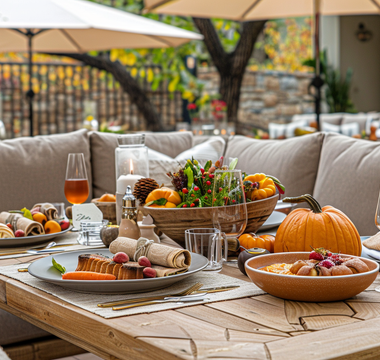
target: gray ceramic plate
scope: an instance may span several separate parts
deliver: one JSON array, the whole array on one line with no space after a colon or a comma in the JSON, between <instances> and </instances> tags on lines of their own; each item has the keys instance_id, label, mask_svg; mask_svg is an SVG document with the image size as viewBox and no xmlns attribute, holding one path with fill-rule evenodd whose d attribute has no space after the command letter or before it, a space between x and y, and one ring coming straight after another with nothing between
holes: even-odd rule
<instances>
[{"instance_id":1,"label":"gray ceramic plate","mask_svg":"<svg viewBox=\"0 0 380 360\"><path fill-rule=\"evenodd\" d=\"M283 213L277 211L273 211L273 212L268 218L265 222L259 229L260 232L266 230L271 229L280 225L286 217L287 216Z\"/></svg>"},{"instance_id":2,"label":"gray ceramic plate","mask_svg":"<svg viewBox=\"0 0 380 360\"><path fill-rule=\"evenodd\" d=\"M3 247L13 247L29 245L35 245L42 244L51 240L64 234L70 230L70 228L65 230L58 233L50 234L46 234L34 236L21 237L15 238L1 238L0 241L0 248Z\"/></svg>"},{"instance_id":3,"label":"gray ceramic plate","mask_svg":"<svg viewBox=\"0 0 380 360\"><path fill-rule=\"evenodd\" d=\"M127 280L103 281L62 280L58 271L52 267L52 256L60 264L64 266L67 272L76 270L78 262L78 255L86 253L90 253L92 250L81 251L77 251L57 254L42 258L32 263L29 267L29 273L33 276L50 283L58 285L74 291L103 294L110 293L137 293L150 291L167 287L205 268L209 261L203 256L191 252L192 259L190 269L185 273L166 277L145 279ZM91 252L110 257L114 255L108 250L95 249Z\"/></svg>"}]
</instances>

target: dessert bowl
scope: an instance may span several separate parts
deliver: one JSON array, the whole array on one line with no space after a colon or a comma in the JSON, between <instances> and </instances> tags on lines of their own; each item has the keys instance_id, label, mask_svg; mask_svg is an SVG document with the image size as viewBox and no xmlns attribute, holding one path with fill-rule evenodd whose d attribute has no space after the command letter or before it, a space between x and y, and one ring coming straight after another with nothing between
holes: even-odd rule
<instances>
[{"instance_id":1,"label":"dessert bowl","mask_svg":"<svg viewBox=\"0 0 380 360\"><path fill-rule=\"evenodd\" d=\"M379 271L379 264L374 261L360 257L360 260L366 263L370 270L367 272L349 275L337 276L309 276L287 275L273 273L260 270L260 268L277 263L293 263L299 260L305 260L309 259L309 252L289 252L287 253L279 253L257 256L246 261L245 266L246 272L253 283L266 292L277 297L289 300L311 302L328 302L345 300L354 296L363 291L375 281ZM342 257L352 257L354 256L341 254Z\"/></svg>"}]
</instances>

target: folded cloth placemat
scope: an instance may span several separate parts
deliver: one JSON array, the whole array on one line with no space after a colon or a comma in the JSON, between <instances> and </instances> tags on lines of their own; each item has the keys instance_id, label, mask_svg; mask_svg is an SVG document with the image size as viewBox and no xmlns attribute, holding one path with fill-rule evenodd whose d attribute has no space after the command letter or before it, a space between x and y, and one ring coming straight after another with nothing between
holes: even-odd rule
<instances>
[{"instance_id":1,"label":"folded cloth placemat","mask_svg":"<svg viewBox=\"0 0 380 360\"><path fill-rule=\"evenodd\" d=\"M55 296L62 300L105 318L113 318L122 316L153 312L190 306L199 305L199 302L179 304L175 303L163 303L117 311L114 311L110 308L103 308L96 306L99 303L137 298L144 296L152 296L159 295L174 294L185 289L198 282L203 284L204 288L234 285L239 285L240 287L235 289L223 292L206 294L208 299L202 303L207 303L259 295L265 293L252 283L221 274L217 273L202 271L174 284L170 287L150 292L134 294L124 294L119 295L82 293L69 290L56 285L45 282L36 278L25 272L18 272L18 268L25 268L25 264L7 266L0 267L0 274L13 278L33 287L39 289Z\"/></svg>"},{"instance_id":2,"label":"folded cloth placemat","mask_svg":"<svg viewBox=\"0 0 380 360\"><path fill-rule=\"evenodd\" d=\"M378 232L378 233L363 241L362 244L368 248L380 251L380 232Z\"/></svg>"}]
</instances>

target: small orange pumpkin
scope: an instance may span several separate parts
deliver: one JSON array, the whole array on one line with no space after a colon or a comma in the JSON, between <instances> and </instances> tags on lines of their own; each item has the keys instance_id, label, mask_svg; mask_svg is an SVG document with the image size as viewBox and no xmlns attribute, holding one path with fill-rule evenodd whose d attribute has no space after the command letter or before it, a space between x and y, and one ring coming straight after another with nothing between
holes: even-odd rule
<instances>
[{"instance_id":1,"label":"small orange pumpkin","mask_svg":"<svg viewBox=\"0 0 380 360\"><path fill-rule=\"evenodd\" d=\"M303 195L303 196L292 198L284 198L282 202L289 202L296 203L307 202L312 210L300 208L293 210L285 219L277 230L274 248L274 252L311 251L311 248L318 248L322 247L329 250L334 253L339 253L360 256L362 249L361 240L358 232L356 228L349 218L341 211L331 206L326 206L322 208L318 202L310 195Z\"/></svg>"},{"instance_id":2,"label":"small orange pumpkin","mask_svg":"<svg viewBox=\"0 0 380 360\"><path fill-rule=\"evenodd\" d=\"M258 236L254 234L244 234L239 237L239 241L241 246L246 249L256 248L260 248L265 249L272 253L274 252L274 249L275 237L271 235L264 235Z\"/></svg>"}]
</instances>

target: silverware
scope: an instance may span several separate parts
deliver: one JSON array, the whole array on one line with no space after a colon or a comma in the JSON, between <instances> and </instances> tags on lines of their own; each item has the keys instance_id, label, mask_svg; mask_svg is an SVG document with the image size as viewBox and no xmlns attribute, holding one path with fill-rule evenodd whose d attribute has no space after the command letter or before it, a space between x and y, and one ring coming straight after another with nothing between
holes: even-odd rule
<instances>
[{"instance_id":1,"label":"silverware","mask_svg":"<svg viewBox=\"0 0 380 360\"><path fill-rule=\"evenodd\" d=\"M111 307L119 305L130 304L134 303L141 302L156 300L161 300L168 296L183 296L188 295L200 289L203 285L203 284L199 283L199 282L182 291L178 293L173 294L159 295L155 296L138 298L132 299L109 302L101 303L98 304L98 307Z\"/></svg>"},{"instance_id":2,"label":"silverware","mask_svg":"<svg viewBox=\"0 0 380 360\"><path fill-rule=\"evenodd\" d=\"M211 288L202 288L199 290L193 292L192 294L197 294L205 292L207 293L211 293L222 292L232 290L240 287L239 285L235 285L233 286L223 286Z\"/></svg>"},{"instance_id":3,"label":"silverware","mask_svg":"<svg viewBox=\"0 0 380 360\"><path fill-rule=\"evenodd\" d=\"M57 245L54 241L46 245L42 245L30 248L31 249L23 250L12 250L4 252L4 251L0 253L0 256L7 256L12 255L27 254L29 253L34 254L43 253L44 250L47 250L53 247L56 248L77 245L77 243L67 244ZM53 252L58 251L55 248ZM34 251L40 251L38 252L32 252ZM40 250L35 250L35 249L39 249ZM50 251L45 251L48 252Z\"/></svg>"},{"instance_id":4,"label":"silverware","mask_svg":"<svg viewBox=\"0 0 380 360\"><path fill-rule=\"evenodd\" d=\"M209 300L209 298L205 298L206 293L199 293L201 294L182 296L184 297L166 297L163 299L144 302L141 302L134 304L118 307L113 307L112 310L116 311L126 309L143 306L156 304L172 302L176 302L178 304L182 304L186 302L193 302Z\"/></svg>"}]
</instances>

